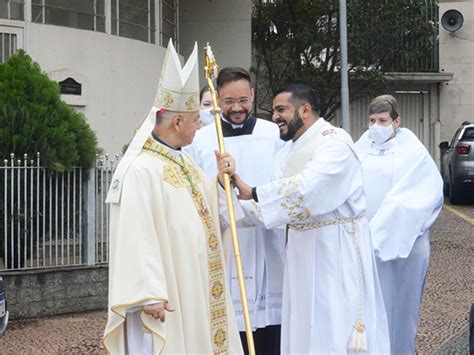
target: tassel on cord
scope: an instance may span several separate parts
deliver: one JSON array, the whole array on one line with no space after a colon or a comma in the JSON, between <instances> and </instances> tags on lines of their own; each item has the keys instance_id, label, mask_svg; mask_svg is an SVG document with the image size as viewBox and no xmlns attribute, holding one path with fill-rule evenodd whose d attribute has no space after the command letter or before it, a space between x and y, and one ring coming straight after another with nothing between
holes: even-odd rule
<instances>
[{"instance_id":1,"label":"tassel on cord","mask_svg":"<svg viewBox=\"0 0 474 355\"><path fill-rule=\"evenodd\" d=\"M367 350L365 327L364 323L360 320L357 320L354 326L353 332L348 344L348 351L353 352L366 352Z\"/></svg>"}]
</instances>

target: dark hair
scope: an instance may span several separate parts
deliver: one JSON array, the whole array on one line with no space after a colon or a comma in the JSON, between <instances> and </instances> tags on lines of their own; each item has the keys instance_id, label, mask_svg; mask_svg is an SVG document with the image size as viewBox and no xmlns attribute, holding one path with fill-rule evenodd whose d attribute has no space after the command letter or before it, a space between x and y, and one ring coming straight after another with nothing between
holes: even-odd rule
<instances>
[{"instance_id":1,"label":"dark hair","mask_svg":"<svg viewBox=\"0 0 474 355\"><path fill-rule=\"evenodd\" d=\"M204 95L206 92L210 91L210 89L208 85L205 85L201 90L199 94L199 101L201 104Z\"/></svg>"},{"instance_id":2,"label":"dark hair","mask_svg":"<svg viewBox=\"0 0 474 355\"><path fill-rule=\"evenodd\" d=\"M320 110L318 97L312 88L304 84L290 84L283 87L276 91L275 96L279 94L288 92L292 94L290 100L296 108L306 103L308 103L312 106L312 111L318 115Z\"/></svg>"},{"instance_id":3,"label":"dark hair","mask_svg":"<svg viewBox=\"0 0 474 355\"><path fill-rule=\"evenodd\" d=\"M240 67L226 67L221 69L218 75L217 80L217 90L219 90L225 85L230 82L232 82L240 80L244 80L248 81L251 86L250 74L244 69Z\"/></svg>"}]
</instances>

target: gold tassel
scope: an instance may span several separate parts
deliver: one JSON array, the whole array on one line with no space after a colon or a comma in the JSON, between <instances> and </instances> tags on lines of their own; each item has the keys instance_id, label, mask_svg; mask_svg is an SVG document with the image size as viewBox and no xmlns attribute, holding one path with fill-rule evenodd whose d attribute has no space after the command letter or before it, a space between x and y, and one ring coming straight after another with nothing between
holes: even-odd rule
<instances>
[{"instance_id":1,"label":"gold tassel","mask_svg":"<svg viewBox=\"0 0 474 355\"><path fill-rule=\"evenodd\" d=\"M360 320L357 320L355 324L354 325L354 329L350 340L348 346L348 351L353 352L366 352L367 350L366 340L365 327L364 323Z\"/></svg>"}]
</instances>

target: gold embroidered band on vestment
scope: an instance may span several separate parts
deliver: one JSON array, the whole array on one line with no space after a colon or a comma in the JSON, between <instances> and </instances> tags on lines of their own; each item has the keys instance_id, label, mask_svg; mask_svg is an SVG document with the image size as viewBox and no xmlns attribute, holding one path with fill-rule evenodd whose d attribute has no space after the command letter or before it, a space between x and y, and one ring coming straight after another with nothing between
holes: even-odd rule
<instances>
[{"instance_id":1,"label":"gold embroidered band on vestment","mask_svg":"<svg viewBox=\"0 0 474 355\"><path fill-rule=\"evenodd\" d=\"M303 231L312 229L321 228L326 226L337 225L342 225L355 223L357 222L365 216L357 216L355 217L342 219L328 220L314 222L310 223L300 224L292 224L288 225L289 229L297 230L299 231Z\"/></svg>"},{"instance_id":2,"label":"gold embroidered band on vestment","mask_svg":"<svg viewBox=\"0 0 474 355\"><path fill-rule=\"evenodd\" d=\"M209 291L210 321L210 326L213 355L223 355L229 353L229 342L227 309L225 289L225 277L221 252L218 241L214 221L206 202L204 196L198 187L200 180L198 171L190 165L185 163L184 159L175 157L166 147L150 137L146 142L143 149L152 153L168 163L163 170L163 180L177 188L188 187L205 231L207 241L208 261Z\"/></svg>"}]
</instances>

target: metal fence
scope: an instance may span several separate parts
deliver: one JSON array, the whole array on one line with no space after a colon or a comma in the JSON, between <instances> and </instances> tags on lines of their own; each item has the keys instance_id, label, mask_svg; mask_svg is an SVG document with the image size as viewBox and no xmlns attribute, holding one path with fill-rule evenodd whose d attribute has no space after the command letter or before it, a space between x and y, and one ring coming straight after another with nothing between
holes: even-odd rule
<instances>
[{"instance_id":1,"label":"metal fence","mask_svg":"<svg viewBox=\"0 0 474 355\"><path fill-rule=\"evenodd\" d=\"M25 155L19 159L13 155L4 160L0 170L0 270L14 270L102 263L108 263L109 207L105 203L105 198L118 157L110 160L108 156L98 157L95 168L87 169L76 167L67 172L51 172L41 166L40 153L32 159Z\"/></svg>"}]
</instances>

